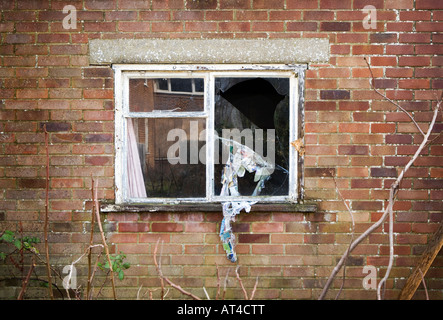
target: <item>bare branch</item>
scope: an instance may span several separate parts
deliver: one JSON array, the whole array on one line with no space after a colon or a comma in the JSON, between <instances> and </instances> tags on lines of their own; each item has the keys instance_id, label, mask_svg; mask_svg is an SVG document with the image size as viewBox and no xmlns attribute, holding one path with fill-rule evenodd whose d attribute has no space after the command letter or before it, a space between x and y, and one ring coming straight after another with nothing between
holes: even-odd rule
<instances>
[{"instance_id":1,"label":"bare branch","mask_svg":"<svg viewBox=\"0 0 443 320\"><path fill-rule=\"evenodd\" d=\"M89 246L90 249L88 255L88 277L86 295L86 299L89 299L91 287L91 283L92 279L91 277L92 273L92 255L91 246L93 245L95 214L95 206L94 203L92 206L91 223L90 243ZM91 174L91 191L92 195L91 199L94 200L94 194L95 196L94 187L94 182Z\"/></svg>"},{"instance_id":2,"label":"bare branch","mask_svg":"<svg viewBox=\"0 0 443 320\"><path fill-rule=\"evenodd\" d=\"M100 216L100 211L99 204L97 196L97 188L95 188L94 197L94 201L96 217L100 232L103 244L108 262L109 265L111 282L112 284L113 296L115 300L117 299L115 285L114 274L112 266L112 262L111 262L109 250L101 223Z\"/></svg>"},{"instance_id":3,"label":"bare branch","mask_svg":"<svg viewBox=\"0 0 443 320\"><path fill-rule=\"evenodd\" d=\"M253 300L254 295L255 295L258 283L259 278L258 277L257 275L256 280L253 290L251 294L250 300Z\"/></svg>"},{"instance_id":4,"label":"bare branch","mask_svg":"<svg viewBox=\"0 0 443 320\"><path fill-rule=\"evenodd\" d=\"M337 182L333 174L332 170L330 170L331 178L332 176L335 186L335 188L337 192L342 200L350 216L352 224L351 234L351 238L350 243L351 244L354 238L355 223L353 214L348 204L339 190ZM346 256L344 263L343 272L343 280L340 288L338 293L337 294L335 299L339 299L338 298L341 293L344 286L345 281L346 277L346 265L350 252L350 245L349 245L347 250L345 254Z\"/></svg>"},{"instance_id":5,"label":"bare branch","mask_svg":"<svg viewBox=\"0 0 443 320\"><path fill-rule=\"evenodd\" d=\"M373 90L379 95L394 105L408 116L415 125L418 130L423 136L425 135L424 133L415 120L409 112L408 112L402 107L397 103L383 94L378 90L375 88L374 81L375 80L373 75L372 70L366 58L364 58L365 61L369 69L371 76L371 81L370 83Z\"/></svg>"},{"instance_id":6,"label":"bare branch","mask_svg":"<svg viewBox=\"0 0 443 320\"><path fill-rule=\"evenodd\" d=\"M45 199L45 213L44 234L45 248L46 262L46 266L48 282L48 288L50 299L53 300L54 296L52 286L52 280L50 263L49 258L49 250L48 235L49 213L49 136L45 123L44 125L45 140L46 162L46 176Z\"/></svg>"},{"instance_id":7,"label":"bare branch","mask_svg":"<svg viewBox=\"0 0 443 320\"><path fill-rule=\"evenodd\" d=\"M154 263L156 267L158 273L161 279L164 279L168 284L182 293L188 296L189 296L195 300L201 300L200 298L189 292L188 292L182 288L180 288L182 287L173 283L173 282L163 275L161 268L159 265L159 263L157 261L157 252L158 246L160 239L158 239L154 251Z\"/></svg>"},{"instance_id":8,"label":"bare branch","mask_svg":"<svg viewBox=\"0 0 443 320\"><path fill-rule=\"evenodd\" d=\"M216 262L216 266L217 282L217 287L216 296L216 300L218 300L220 293L220 277L218 264Z\"/></svg>"},{"instance_id":9,"label":"bare branch","mask_svg":"<svg viewBox=\"0 0 443 320\"><path fill-rule=\"evenodd\" d=\"M21 290L18 296L17 300L23 300L26 289L35 266L34 256L33 255L30 268L26 277L23 281Z\"/></svg>"},{"instance_id":10,"label":"bare branch","mask_svg":"<svg viewBox=\"0 0 443 320\"><path fill-rule=\"evenodd\" d=\"M245 300L249 300L248 297L248 295L244 287L241 279L238 272L239 266L237 266L237 268L235 270L236 276L243 292L245 299Z\"/></svg>"},{"instance_id":11,"label":"bare branch","mask_svg":"<svg viewBox=\"0 0 443 320\"><path fill-rule=\"evenodd\" d=\"M427 289L426 282L425 282L423 273L420 268L417 269L419 270L422 280L422 281L424 288L426 296L426 300L429 300L429 297Z\"/></svg>"},{"instance_id":12,"label":"bare branch","mask_svg":"<svg viewBox=\"0 0 443 320\"><path fill-rule=\"evenodd\" d=\"M434 111L433 117L427 132L424 137L423 140L416 151L413 156L403 169L400 174L390 187L390 194L389 203L379 220L370 227L362 234L357 239L352 242L347 252L343 255L338 263L334 268L322 292L319 297L320 300L324 298L333 280L343 265L349 253L370 234L380 226L384 222L388 215L392 216L392 209L399 186L405 174L413 164L427 144L429 137L434 127L442 101L439 101ZM387 271L381 283L383 285L389 275L392 264L392 250L390 247L390 263ZM378 297L380 297L380 285L379 283L378 292ZM390 245L392 243L392 239L390 238ZM390 231L393 228L390 225ZM390 232L390 237L392 236L392 233Z\"/></svg>"}]
</instances>

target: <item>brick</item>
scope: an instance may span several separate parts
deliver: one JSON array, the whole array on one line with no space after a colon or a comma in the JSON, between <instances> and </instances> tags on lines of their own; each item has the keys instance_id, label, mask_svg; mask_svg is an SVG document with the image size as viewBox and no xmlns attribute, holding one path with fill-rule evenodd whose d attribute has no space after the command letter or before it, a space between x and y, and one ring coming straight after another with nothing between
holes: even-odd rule
<instances>
[{"instance_id":1,"label":"brick","mask_svg":"<svg viewBox=\"0 0 443 320\"><path fill-rule=\"evenodd\" d=\"M288 22L287 25L287 30L290 31L317 31L317 22Z\"/></svg>"},{"instance_id":2,"label":"brick","mask_svg":"<svg viewBox=\"0 0 443 320\"><path fill-rule=\"evenodd\" d=\"M152 232L183 232L183 224L179 223L152 223L152 224L151 228Z\"/></svg>"},{"instance_id":3,"label":"brick","mask_svg":"<svg viewBox=\"0 0 443 320\"><path fill-rule=\"evenodd\" d=\"M278 22L274 21L272 22L253 22L251 28L252 31L262 31L279 32L283 32L284 30L284 23L282 22Z\"/></svg>"},{"instance_id":4,"label":"brick","mask_svg":"<svg viewBox=\"0 0 443 320\"><path fill-rule=\"evenodd\" d=\"M412 136L410 135L401 135L395 134L397 135L386 135L385 139L387 144L408 144L412 143Z\"/></svg>"},{"instance_id":5,"label":"brick","mask_svg":"<svg viewBox=\"0 0 443 320\"><path fill-rule=\"evenodd\" d=\"M350 31L350 26L352 25L348 22L321 22L320 25L320 31Z\"/></svg>"},{"instance_id":6,"label":"brick","mask_svg":"<svg viewBox=\"0 0 443 320\"><path fill-rule=\"evenodd\" d=\"M205 32L217 31L217 25L219 25L215 22L204 22L200 21L198 22L187 22L186 21L184 30L187 31L195 31L200 32L207 31Z\"/></svg>"},{"instance_id":7,"label":"brick","mask_svg":"<svg viewBox=\"0 0 443 320\"><path fill-rule=\"evenodd\" d=\"M386 76L392 78L403 78L412 77L414 72L412 68L386 68ZM375 79L378 80L382 80L380 79Z\"/></svg>"},{"instance_id":8,"label":"brick","mask_svg":"<svg viewBox=\"0 0 443 320\"><path fill-rule=\"evenodd\" d=\"M333 123L306 123L305 128L306 128L306 132L337 132L337 125Z\"/></svg>"},{"instance_id":9,"label":"brick","mask_svg":"<svg viewBox=\"0 0 443 320\"><path fill-rule=\"evenodd\" d=\"M248 0L219 0L219 3L220 9L250 9L250 1Z\"/></svg>"},{"instance_id":10,"label":"brick","mask_svg":"<svg viewBox=\"0 0 443 320\"><path fill-rule=\"evenodd\" d=\"M344 1L339 1L339 2L332 0L321 0L320 3L320 9L351 9L352 7L352 1L348 0Z\"/></svg>"},{"instance_id":11,"label":"brick","mask_svg":"<svg viewBox=\"0 0 443 320\"><path fill-rule=\"evenodd\" d=\"M53 33L51 34L38 34L37 42L42 43L67 43L70 41L70 37L69 34L64 34L56 33L58 34Z\"/></svg>"},{"instance_id":12,"label":"brick","mask_svg":"<svg viewBox=\"0 0 443 320\"><path fill-rule=\"evenodd\" d=\"M119 223L118 226L118 231L121 232L149 232L149 224L147 223Z\"/></svg>"},{"instance_id":13,"label":"brick","mask_svg":"<svg viewBox=\"0 0 443 320\"><path fill-rule=\"evenodd\" d=\"M119 2L119 9L150 9L150 3L146 1L142 0L125 0L127 1Z\"/></svg>"},{"instance_id":14,"label":"brick","mask_svg":"<svg viewBox=\"0 0 443 320\"><path fill-rule=\"evenodd\" d=\"M216 9L217 7L217 0L202 0L198 1L190 1L186 2L186 8L189 9L205 10L210 9Z\"/></svg>"},{"instance_id":15,"label":"brick","mask_svg":"<svg viewBox=\"0 0 443 320\"><path fill-rule=\"evenodd\" d=\"M335 100L346 99L350 99L350 92L347 90L321 90L320 93L320 98L324 100Z\"/></svg>"},{"instance_id":16,"label":"brick","mask_svg":"<svg viewBox=\"0 0 443 320\"><path fill-rule=\"evenodd\" d=\"M113 158L108 156L86 156L85 159L85 164L96 166L101 166L112 165L113 163Z\"/></svg>"},{"instance_id":17,"label":"brick","mask_svg":"<svg viewBox=\"0 0 443 320\"><path fill-rule=\"evenodd\" d=\"M337 62L337 66L345 67L345 66L349 67L364 66L367 68L367 66L365 60L364 61L363 57L337 57L336 62Z\"/></svg>"},{"instance_id":18,"label":"brick","mask_svg":"<svg viewBox=\"0 0 443 320\"><path fill-rule=\"evenodd\" d=\"M443 179L435 179L431 180L427 179L420 179L414 181L414 188L419 189L441 189L441 188L443 185Z\"/></svg>"},{"instance_id":19,"label":"brick","mask_svg":"<svg viewBox=\"0 0 443 320\"><path fill-rule=\"evenodd\" d=\"M75 188L79 188L83 187L83 179L74 179L58 178L55 178L51 179L51 187L54 188L70 188L68 189Z\"/></svg>"},{"instance_id":20,"label":"brick","mask_svg":"<svg viewBox=\"0 0 443 320\"><path fill-rule=\"evenodd\" d=\"M124 32L146 32L150 31L150 22L139 22L129 21L127 22L119 22L118 26L118 30Z\"/></svg>"},{"instance_id":21,"label":"brick","mask_svg":"<svg viewBox=\"0 0 443 320\"><path fill-rule=\"evenodd\" d=\"M255 9L284 9L285 4L285 0L277 0L270 2L266 0L253 0L252 8Z\"/></svg>"},{"instance_id":22,"label":"brick","mask_svg":"<svg viewBox=\"0 0 443 320\"><path fill-rule=\"evenodd\" d=\"M45 125L46 125L46 129L48 132L65 131L70 131L71 129L71 125L70 123L62 122L49 122L43 123L43 122L39 124L40 130L42 130L43 132L44 126Z\"/></svg>"},{"instance_id":23,"label":"brick","mask_svg":"<svg viewBox=\"0 0 443 320\"><path fill-rule=\"evenodd\" d=\"M340 123L339 126L339 132L348 133L369 133L369 124L363 123Z\"/></svg>"},{"instance_id":24,"label":"brick","mask_svg":"<svg viewBox=\"0 0 443 320\"><path fill-rule=\"evenodd\" d=\"M396 129L396 126L393 122L392 124L388 123L379 123L381 124L376 123L372 123L371 126L371 133L394 133Z\"/></svg>"},{"instance_id":25,"label":"brick","mask_svg":"<svg viewBox=\"0 0 443 320\"><path fill-rule=\"evenodd\" d=\"M51 142L54 143L68 143L81 142L82 140L82 135L80 134L55 134L51 136Z\"/></svg>"},{"instance_id":26,"label":"brick","mask_svg":"<svg viewBox=\"0 0 443 320\"><path fill-rule=\"evenodd\" d=\"M397 172L395 168L371 168L371 176L374 177L397 177Z\"/></svg>"},{"instance_id":27,"label":"brick","mask_svg":"<svg viewBox=\"0 0 443 320\"><path fill-rule=\"evenodd\" d=\"M304 11L303 14L303 20L307 21L310 20L318 21L321 20L334 20L334 15L333 11L330 11L327 10L323 11Z\"/></svg>"},{"instance_id":28,"label":"brick","mask_svg":"<svg viewBox=\"0 0 443 320\"><path fill-rule=\"evenodd\" d=\"M430 80L428 79L406 79L402 80L398 80L399 88L414 89L423 89L430 88Z\"/></svg>"},{"instance_id":29,"label":"brick","mask_svg":"<svg viewBox=\"0 0 443 320\"><path fill-rule=\"evenodd\" d=\"M364 111L369 109L369 103L365 101L340 101L339 104L339 110L357 111Z\"/></svg>"},{"instance_id":30,"label":"brick","mask_svg":"<svg viewBox=\"0 0 443 320\"><path fill-rule=\"evenodd\" d=\"M438 2L431 0L417 0L416 3L416 8L417 10L428 9L443 9L443 4L437 1Z\"/></svg>"},{"instance_id":31,"label":"brick","mask_svg":"<svg viewBox=\"0 0 443 320\"><path fill-rule=\"evenodd\" d=\"M16 24L16 31L19 32L44 32L48 31L48 23L42 22L22 22Z\"/></svg>"},{"instance_id":32,"label":"brick","mask_svg":"<svg viewBox=\"0 0 443 320\"><path fill-rule=\"evenodd\" d=\"M369 153L369 148L368 146L350 145L340 145L338 148L338 154L341 155L368 155Z\"/></svg>"},{"instance_id":33,"label":"brick","mask_svg":"<svg viewBox=\"0 0 443 320\"><path fill-rule=\"evenodd\" d=\"M220 22L218 26L219 26L219 31L226 32L245 32L250 31L251 27L249 22Z\"/></svg>"},{"instance_id":34,"label":"brick","mask_svg":"<svg viewBox=\"0 0 443 320\"><path fill-rule=\"evenodd\" d=\"M84 138L86 143L108 143L113 141L113 135L104 133L105 134L86 134Z\"/></svg>"},{"instance_id":35,"label":"brick","mask_svg":"<svg viewBox=\"0 0 443 320\"><path fill-rule=\"evenodd\" d=\"M17 44L34 43L35 40L34 35L26 34L8 34L5 39L5 42L8 43L13 44Z\"/></svg>"},{"instance_id":36,"label":"brick","mask_svg":"<svg viewBox=\"0 0 443 320\"><path fill-rule=\"evenodd\" d=\"M411 22L392 22L387 24L387 31L404 32L413 32L413 23Z\"/></svg>"},{"instance_id":37,"label":"brick","mask_svg":"<svg viewBox=\"0 0 443 320\"><path fill-rule=\"evenodd\" d=\"M368 175L368 169L366 168L346 168L340 167L338 168L337 169L337 176L340 177L367 177Z\"/></svg>"},{"instance_id":38,"label":"brick","mask_svg":"<svg viewBox=\"0 0 443 320\"><path fill-rule=\"evenodd\" d=\"M85 4L85 8L90 9L105 9L109 10L112 9L116 9L116 0L86 0Z\"/></svg>"},{"instance_id":39,"label":"brick","mask_svg":"<svg viewBox=\"0 0 443 320\"><path fill-rule=\"evenodd\" d=\"M382 202L374 201L353 201L352 204L352 210L376 210L380 210L383 208L383 204Z\"/></svg>"},{"instance_id":40,"label":"brick","mask_svg":"<svg viewBox=\"0 0 443 320\"><path fill-rule=\"evenodd\" d=\"M443 51L443 45L431 44L427 45L421 44L417 44L415 47L415 53L417 54L421 54L426 55L424 54L429 54L433 55L434 54L438 54Z\"/></svg>"},{"instance_id":41,"label":"brick","mask_svg":"<svg viewBox=\"0 0 443 320\"><path fill-rule=\"evenodd\" d=\"M352 53L357 55L365 54L363 55L378 54L383 54L383 46L379 45L353 45L352 48Z\"/></svg>"},{"instance_id":42,"label":"brick","mask_svg":"<svg viewBox=\"0 0 443 320\"><path fill-rule=\"evenodd\" d=\"M393 33L374 33L370 35L370 43L392 43L397 42L397 34Z\"/></svg>"},{"instance_id":43,"label":"brick","mask_svg":"<svg viewBox=\"0 0 443 320\"><path fill-rule=\"evenodd\" d=\"M370 65L373 66L396 66L397 64L397 59L396 57L392 57L385 56L381 57L371 57L370 60Z\"/></svg>"},{"instance_id":44,"label":"brick","mask_svg":"<svg viewBox=\"0 0 443 320\"><path fill-rule=\"evenodd\" d=\"M306 0L287 0L287 8L290 9L316 9L318 8L318 4L316 1Z\"/></svg>"},{"instance_id":45,"label":"brick","mask_svg":"<svg viewBox=\"0 0 443 320\"><path fill-rule=\"evenodd\" d=\"M408 55L414 54L414 46L412 45L401 45L395 44L397 45L387 45L386 48L386 54L391 55Z\"/></svg>"},{"instance_id":46,"label":"brick","mask_svg":"<svg viewBox=\"0 0 443 320\"><path fill-rule=\"evenodd\" d=\"M422 33L402 33L400 34L399 35L399 42L404 43L430 43L431 37L431 35L430 34Z\"/></svg>"},{"instance_id":47,"label":"brick","mask_svg":"<svg viewBox=\"0 0 443 320\"><path fill-rule=\"evenodd\" d=\"M152 31L155 32L178 32L182 31L183 27L181 22L152 22Z\"/></svg>"},{"instance_id":48,"label":"brick","mask_svg":"<svg viewBox=\"0 0 443 320\"><path fill-rule=\"evenodd\" d=\"M270 235L268 234L252 233L254 234L240 234L238 235L239 243L269 243L270 237Z\"/></svg>"},{"instance_id":49,"label":"brick","mask_svg":"<svg viewBox=\"0 0 443 320\"><path fill-rule=\"evenodd\" d=\"M400 11L400 20L403 21L422 21L431 20L431 12L429 11Z\"/></svg>"},{"instance_id":50,"label":"brick","mask_svg":"<svg viewBox=\"0 0 443 320\"><path fill-rule=\"evenodd\" d=\"M46 89L18 89L16 94L19 99L21 98L26 99L41 99L48 98L48 90Z\"/></svg>"},{"instance_id":51,"label":"brick","mask_svg":"<svg viewBox=\"0 0 443 320\"><path fill-rule=\"evenodd\" d=\"M416 31L419 32L439 32L443 31L443 22L417 22L416 25Z\"/></svg>"}]
</instances>

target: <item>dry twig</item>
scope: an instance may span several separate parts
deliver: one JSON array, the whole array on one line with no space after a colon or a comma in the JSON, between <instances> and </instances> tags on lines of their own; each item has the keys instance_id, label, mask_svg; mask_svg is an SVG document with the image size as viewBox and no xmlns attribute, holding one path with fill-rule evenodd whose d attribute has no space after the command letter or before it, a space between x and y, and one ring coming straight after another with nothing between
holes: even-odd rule
<instances>
[{"instance_id":1,"label":"dry twig","mask_svg":"<svg viewBox=\"0 0 443 320\"><path fill-rule=\"evenodd\" d=\"M155 247L153 255L154 257L154 263L156 267L158 273L161 279L165 281L171 286L179 291L183 294L189 296L195 300L201 300L200 298L189 292L185 290L171 281L170 279L163 275L163 273L159 264L157 261L157 251L160 240L159 238L158 240ZM161 255L160 258L161 260Z\"/></svg>"},{"instance_id":2,"label":"dry twig","mask_svg":"<svg viewBox=\"0 0 443 320\"><path fill-rule=\"evenodd\" d=\"M245 298L245 300L252 300L256 292L257 287L258 283L258 278L257 276L256 281L253 290L251 294L251 298L250 296L249 298L247 292L245 288L238 272L239 266L237 266L237 268L235 270L236 276L241 288L243 292L243 294Z\"/></svg>"},{"instance_id":3,"label":"dry twig","mask_svg":"<svg viewBox=\"0 0 443 320\"><path fill-rule=\"evenodd\" d=\"M352 225L351 233L351 237L350 244L351 244L354 238L355 224L354 217L352 212L348 204L339 190L337 182L333 174L332 170L331 169L330 173L333 179L335 186L335 188L337 192L342 200L350 216ZM347 260L350 254L350 246L349 244L346 254L346 258L344 262L343 271L343 280L340 288L337 294L335 299L339 299L338 298L341 293L344 286L345 281L346 277L346 266Z\"/></svg>"},{"instance_id":4,"label":"dry twig","mask_svg":"<svg viewBox=\"0 0 443 320\"><path fill-rule=\"evenodd\" d=\"M95 207L94 202L92 206L91 223L91 227L90 242L89 247L90 249L88 253L88 277L86 295L86 299L89 299L90 295L91 285L92 277L91 279L92 271L92 253L91 246L93 245L95 214ZM91 177L91 188L92 198L94 201L94 194L95 196L94 189L94 182L92 176Z\"/></svg>"},{"instance_id":5,"label":"dry twig","mask_svg":"<svg viewBox=\"0 0 443 320\"><path fill-rule=\"evenodd\" d=\"M46 262L46 266L48 282L48 287L50 299L53 300L54 296L52 288L52 283L51 270L49 258L49 250L48 235L49 213L49 135L46 128L46 124L44 124L45 141L46 159L46 175L45 198L45 213L44 234L45 248Z\"/></svg>"},{"instance_id":6,"label":"dry twig","mask_svg":"<svg viewBox=\"0 0 443 320\"><path fill-rule=\"evenodd\" d=\"M400 174L390 187L390 195L388 201L388 205L379 220L370 227L354 241L352 241L347 251L342 256L340 260L333 270L319 297L319 301L324 298L333 280L345 262L350 253L362 241L382 224L389 215L389 243L390 251L388 267L384 277L380 282L377 289L377 298L381 300L381 289L384 285L389 275L392 268L393 262L393 207L400 184L405 174L413 164L429 141L429 138L432 132L442 103L442 99L439 99L435 108L432 119L426 134L425 135L413 118L412 119L417 128L423 135L423 139L413 156L403 169ZM374 88L375 91L384 98L394 104L402 111L406 113L411 119L412 117L409 113L396 103Z\"/></svg>"},{"instance_id":7,"label":"dry twig","mask_svg":"<svg viewBox=\"0 0 443 320\"><path fill-rule=\"evenodd\" d=\"M26 289L35 266L34 256L33 255L30 268L26 277L23 281L22 283L22 287L17 299L18 300L23 300Z\"/></svg>"},{"instance_id":8,"label":"dry twig","mask_svg":"<svg viewBox=\"0 0 443 320\"><path fill-rule=\"evenodd\" d=\"M97 196L97 188L95 188L94 197L94 201L96 217L100 232L103 244L108 262L110 271L110 275L112 286L113 296L116 301L117 297L116 294L115 283L114 274L112 266L112 262L111 262L109 250L101 223L100 216L100 211L99 204Z\"/></svg>"},{"instance_id":9,"label":"dry twig","mask_svg":"<svg viewBox=\"0 0 443 320\"><path fill-rule=\"evenodd\" d=\"M422 130L411 114L408 112L402 107L397 103L383 94L378 90L375 87L374 82L375 80L373 75L372 70L366 58L364 58L365 61L369 69L371 76L371 81L370 83L373 90L379 95L394 105L400 110L407 115L414 124L418 130L422 135L422 136L426 136Z\"/></svg>"}]
</instances>

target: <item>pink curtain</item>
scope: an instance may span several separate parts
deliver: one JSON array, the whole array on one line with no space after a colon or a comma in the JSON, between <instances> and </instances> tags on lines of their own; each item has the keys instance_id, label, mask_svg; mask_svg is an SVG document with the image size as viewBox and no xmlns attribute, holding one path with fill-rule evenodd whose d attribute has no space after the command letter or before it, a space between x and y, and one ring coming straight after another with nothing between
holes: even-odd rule
<instances>
[{"instance_id":1,"label":"pink curtain","mask_svg":"<svg viewBox=\"0 0 443 320\"><path fill-rule=\"evenodd\" d=\"M136 135L135 134L132 119L128 119L127 123L128 141L127 166L128 188L128 197L133 198L143 198L147 197L144 181L137 145Z\"/></svg>"}]
</instances>

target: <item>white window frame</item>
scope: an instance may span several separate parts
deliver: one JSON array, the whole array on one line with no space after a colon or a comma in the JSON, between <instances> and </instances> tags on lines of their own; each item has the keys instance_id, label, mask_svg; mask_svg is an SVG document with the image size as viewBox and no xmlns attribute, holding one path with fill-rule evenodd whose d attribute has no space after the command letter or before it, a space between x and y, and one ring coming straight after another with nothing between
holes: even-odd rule
<instances>
[{"instance_id":1,"label":"white window frame","mask_svg":"<svg viewBox=\"0 0 443 320\"><path fill-rule=\"evenodd\" d=\"M128 198L126 192L127 179L125 171L127 155L126 150L126 118L206 118L206 142L214 140L214 119L215 77L284 77L289 79L289 115L290 119L289 136L289 141L294 141L299 138L301 105L303 98L304 74L307 65L243 65L239 64L231 65L187 65L183 64L177 65L166 64L162 65L117 64L112 66L114 71L115 103L115 204L128 204L213 203L228 201L240 201L244 200L262 202L297 202L301 189L299 175L299 156L295 148L289 146L289 191L287 196L259 196L223 197L213 194L214 186L214 161L213 156L214 152L212 143L206 143L206 196L201 198ZM155 110L151 112L129 112L129 79L138 78L169 78L171 77L197 77L204 78L204 111L179 112L160 110Z\"/></svg>"},{"instance_id":2,"label":"white window frame","mask_svg":"<svg viewBox=\"0 0 443 320\"><path fill-rule=\"evenodd\" d=\"M161 89L159 88L157 83L154 84L154 91L160 93L164 93L182 95L202 95L205 93L203 92L196 91L195 86L195 82L193 78L192 81L192 90L191 92L175 91L173 89L172 91L170 78L167 79L168 87L168 89L167 90Z\"/></svg>"}]
</instances>

